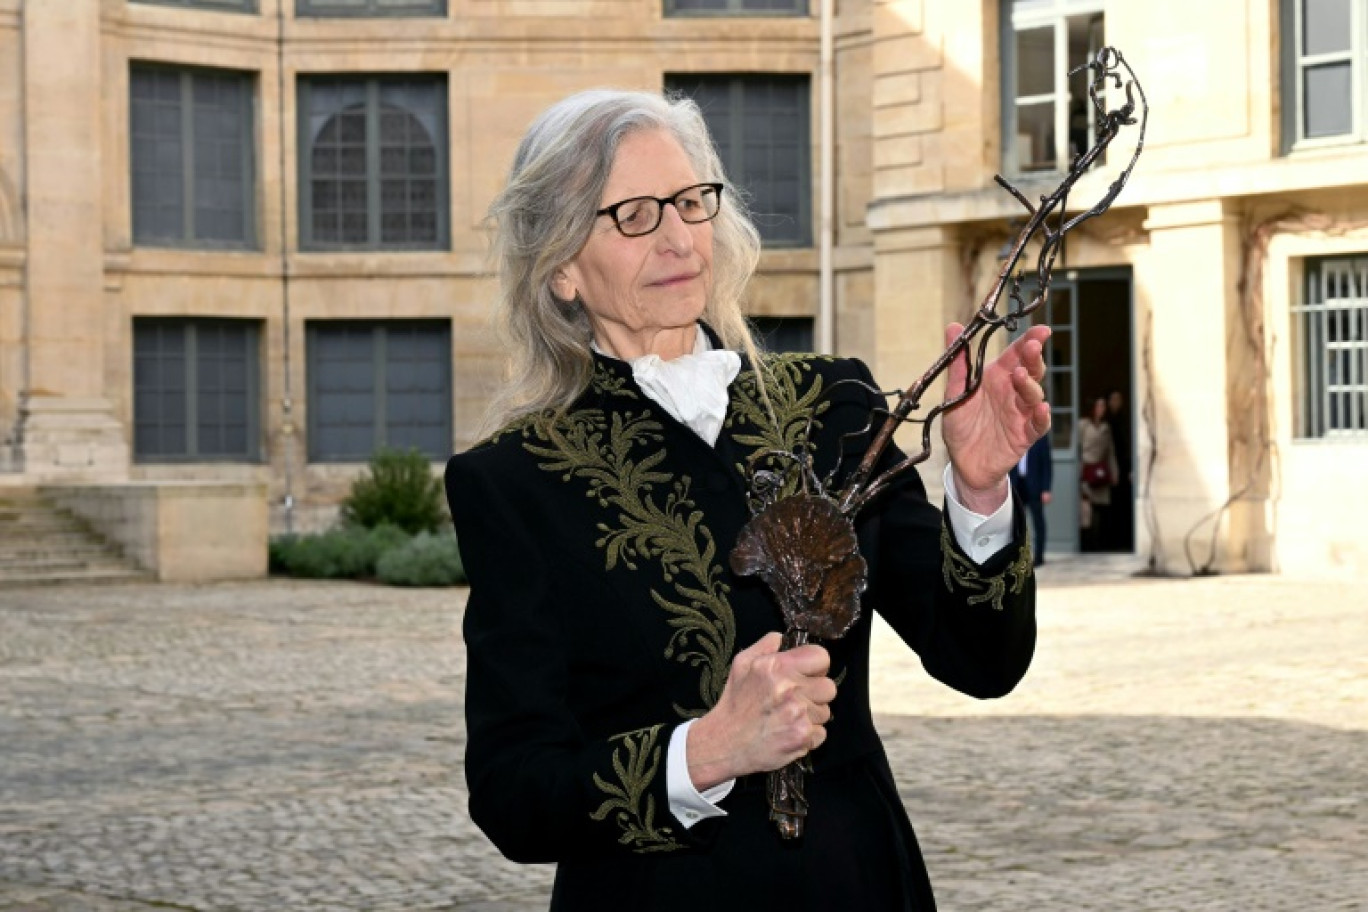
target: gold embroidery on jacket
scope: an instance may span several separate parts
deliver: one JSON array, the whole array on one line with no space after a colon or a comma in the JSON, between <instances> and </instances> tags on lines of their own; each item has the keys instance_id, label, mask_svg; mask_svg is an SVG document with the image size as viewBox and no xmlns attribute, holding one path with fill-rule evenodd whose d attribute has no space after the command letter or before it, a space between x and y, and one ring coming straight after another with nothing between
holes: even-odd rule
<instances>
[{"instance_id":1,"label":"gold embroidery on jacket","mask_svg":"<svg viewBox=\"0 0 1368 912\"><path fill-rule=\"evenodd\" d=\"M545 447L528 440L523 446L542 460L542 469L561 473L563 481L577 478L588 483L588 495L606 510L616 511L615 523L599 522L596 545L605 550L608 571L620 565L636 571L639 561L655 561L674 590L667 594L651 588L653 602L672 616L667 621L672 629L665 656L701 669L699 692L701 705L695 708L674 707L682 719L700 716L715 704L725 684L735 643L735 623L713 537L690 495L690 478L658 470L665 457L663 427L649 412L606 414L589 408L569 414L565 420L538 426L536 430Z\"/></svg>"},{"instance_id":2,"label":"gold embroidery on jacket","mask_svg":"<svg viewBox=\"0 0 1368 912\"><path fill-rule=\"evenodd\" d=\"M615 783L594 772L593 781L597 788L609 796L590 816L594 821L603 821L611 816L622 832L618 840L619 844L630 846L634 852L645 853L676 850L684 846L673 838L673 830L668 826L657 826L655 820L655 797L647 792L661 767L662 747L657 743L662 725L613 736L610 740L621 744L611 755Z\"/></svg>"},{"instance_id":3,"label":"gold embroidery on jacket","mask_svg":"<svg viewBox=\"0 0 1368 912\"><path fill-rule=\"evenodd\" d=\"M1032 554L1029 531L1014 560L1000 574L984 577L969 559L956 550L947 525L943 523L941 531L941 547L943 558L943 577L948 590L953 591L956 585L976 594L968 596L968 604L990 603L995 610L1003 610L1003 599L1009 590L1015 596L1023 591L1026 581L1033 573Z\"/></svg>"},{"instance_id":4,"label":"gold embroidery on jacket","mask_svg":"<svg viewBox=\"0 0 1368 912\"><path fill-rule=\"evenodd\" d=\"M771 452L794 452L799 450L810 432L822 426L818 418L831 404L823 399L823 377L812 373L813 356L793 354L764 355L767 382L766 387L772 412L761 399L755 369L744 371L737 377L726 426L735 430L734 441L753 450L754 465L737 465L737 470L744 475L755 469L790 467L777 465ZM797 473L787 473L790 488L798 484Z\"/></svg>"}]
</instances>

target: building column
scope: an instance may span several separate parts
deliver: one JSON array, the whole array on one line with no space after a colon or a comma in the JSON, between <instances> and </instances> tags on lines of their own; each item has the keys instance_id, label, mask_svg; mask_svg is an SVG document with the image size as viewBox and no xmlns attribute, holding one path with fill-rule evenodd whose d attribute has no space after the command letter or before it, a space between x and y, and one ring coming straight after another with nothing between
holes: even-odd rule
<instances>
[{"instance_id":1,"label":"building column","mask_svg":"<svg viewBox=\"0 0 1368 912\"><path fill-rule=\"evenodd\" d=\"M962 276L958 239L950 228L929 227L875 230L875 282L873 333L874 359L870 366L877 381L886 389L905 389L913 385L945 350L944 329L947 322L964 319L967 298ZM933 434L933 452L920 471L934 503L941 494L941 470L947 461L938 428ZM907 424L896 438L905 452L921 449L921 425ZM915 416L923 416L944 398L943 379L928 390Z\"/></svg>"},{"instance_id":2,"label":"building column","mask_svg":"<svg viewBox=\"0 0 1368 912\"><path fill-rule=\"evenodd\" d=\"M1141 517L1153 517L1153 528L1143 519L1138 525L1137 552L1156 554L1161 572L1184 574L1208 564L1219 572L1262 569L1259 553L1267 550L1266 535L1249 525L1256 512L1240 508L1221 517L1212 554L1214 516L1232 494L1235 449L1232 440L1241 423L1230 408L1231 383L1241 379L1241 372L1231 367L1230 334L1240 332L1238 287L1240 255L1239 217L1227 200L1209 200L1151 207L1145 224L1151 242L1136 273L1137 301L1141 305L1137 399L1146 410L1141 422L1137 469L1138 510ZM1153 453L1153 476L1144 477Z\"/></svg>"},{"instance_id":3,"label":"building column","mask_svg":"<svg viewBox=\"0 0 1368 912\"><path fill-rule=\"evenodd\" d=\"M101 79L100 0L25 3L23 14L23 92L26 126L24 144L27 212L26 313L25 330L26 368L19 406L18 457L24 473L36 480L117 479L127 477L129 457L123 432L104 393L103 197L101 175Z\"/></svg>"}]
</instances>

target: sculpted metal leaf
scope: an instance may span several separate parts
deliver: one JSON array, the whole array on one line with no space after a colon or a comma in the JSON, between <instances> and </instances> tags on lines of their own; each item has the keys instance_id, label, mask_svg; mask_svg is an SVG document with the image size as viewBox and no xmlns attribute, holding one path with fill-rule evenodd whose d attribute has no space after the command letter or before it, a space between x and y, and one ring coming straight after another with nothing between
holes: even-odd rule
<instances>
[{"instance_id":1,"label":"sculpted metal leaf","mask_svg":"<svg viewBox=\"0 0 1368 912\"><path fill-rule=\"evenodd\" d=\"M758 575L776 596L787 626L828 641L842 637L860 616L860 596L866 585L866 564L859 552L854 527L833 499L803 493L779 500L757 515L743 528L730 558L732 570L739 575Z\"/></svg>"}]
</instances>

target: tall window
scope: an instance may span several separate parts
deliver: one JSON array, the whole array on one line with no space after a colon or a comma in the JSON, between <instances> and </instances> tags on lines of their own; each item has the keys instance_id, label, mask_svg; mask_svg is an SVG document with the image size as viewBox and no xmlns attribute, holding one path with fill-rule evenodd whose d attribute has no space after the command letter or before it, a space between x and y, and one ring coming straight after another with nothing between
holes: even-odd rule
<instances>
[{"instance_id":1,"label":"tall window","mask_svg":"<svg viewBox=\"0 0 1368 912\"><path fill-rule=\"evenodd\" d=\"M259 461L259 325L258 321L181 318L135 318L133 322L134 458L142 462L217 461Z\"/></svg>"},{"instance_id":2,"label":"tall window","mask_svg":"<svg viewBox=\"0 0 1368 912\"><path fill-rule=\"evenodd\" d=\"M1363 117L1366 43L1364 30L1368 28L1368 11L1364 0L1283 0L1283 124L1285 149L1365 139L1365 126Z\"/></svg>"},{"instance_id":3,"label":"tall window","mask_svg":"<svg viewBox=\"0 0 1368 912\"><path fill-rule=\"evenodd\" d=\"M810 246L812 237L809 116L810 100L809 76L803 75L749 74L726 75L675 74L666 76L666 91L689 95L699 104L729 179L746 198L765 244L774 247Z\"/></svg>"},{"instance_id":4,"label":"tall window","mask_svg":"<svg viewBox=\"0 0 1368 912\"><path fill-rule=\"evenodd\" d=\"M442 249L448 245L447 88L445 76L409 75L361 77L302 77L300 81L301 151L301 238L304 249Z\"/></svg>"},{"instance_id":5,"label":"tall window","mask_svg":"<svg viewBox=\"0 0 1368 912\"><path fill-rule=\"evenodd\" d=\"M221 11L255 13L257 9L257 0L131 0L129 2L156 5L172 6Z\"/></svg>"},{"instance_id":6,"label":"tall window","mask_svg":"<svg viewBox=\"0 0 1368 912\"><path fill-rule=\"evenodd\" d=\"M1014 174L1062 171L1091 144L1096 115L1087 97L1088 70L1069 78L1068 73L1092 60L1104 44L1103 0L1003 0L1002 75L1004 171Z\"/></svg>"},{"instance_id":7,"label":"tall window","mask_svg":"<svg viewBox=\"0 0 1368 912\"><path fill-rule=\"evenodd\" d=\"M446 15L446 0L297 0L296 13L300 16L329 17L442 16Z\"/></svg>"},{"instance_id":8,"label":"tall window","mask_svg":"<svg viewBox=\"0 0 1368 912\"><path fill-rule=\"evenodd\" d=\"M238 72L134 63L130 69L130 142L133 236L135 244L169 246L213 246L248 247L255 243L253 104L253 78Z\"/></svg>"},{"instance_id":9,"label":"tall window","mask_svg":"<svg viewBox=\"0 0 1368 912\"><path fill-rule=\"evenodd\" d=\"M315 321L307 324L309 459L316 462L365 462L379 447L415 448L435 459L445 458L451 451L451 392L450 325L447 321Z\"/></svg>"},{"instance_id":10,"label":"tall window","mask_svg":"<svg viewBox=\"0 0 1368 912\"><path fill-rule=\"evenodd\" d=\"M806 15L808 11L808 0L664 0L664 11L667 16L718 15L761 16L768 15Z\"/></svg>"},{"instance_id":11,"label":"tall window","mask_svg":"<svg viewBox=\"0 0 1368 912\"><path fill-rule=\"evenodd\" d=\"M1302 438L1368 437L1368 257L1344 257L1307 262L1305 303L1294 308L1296 344L1302 386L1298 432Z\"/></svg>"}]
</instances>

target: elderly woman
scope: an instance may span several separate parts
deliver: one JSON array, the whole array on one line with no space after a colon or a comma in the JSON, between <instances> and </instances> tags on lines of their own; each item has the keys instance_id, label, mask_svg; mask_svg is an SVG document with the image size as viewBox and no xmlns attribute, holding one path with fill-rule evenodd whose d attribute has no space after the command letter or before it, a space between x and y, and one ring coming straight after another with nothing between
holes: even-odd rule
<instances>
[{"instance_id":1,"label":"elderly woman","mask_svg":"<svg viewBox=\"0 0 1368 912\"><path fill-rule=\"evenodd\" d=\"M877 610L919 656L930 675L975 698L1010 692L1028 667L1035 639L1033 564L1019 510L1009 500L1008 470L1050 423L1040 386L1044 329L1031 330L987 368L981 392L947 419L947 518L927 502L921 480L911 471L860 515L857 528L870 579L860 621L843 640L779 652L781 614L763 584L731 573L727 557L749 515L747 470L755 454L807 439L819 474L848 472L865 450L874 398L869 372L857 361L758 353L740 311L741 296L758 258L758 236L731 191L695 104L642 93L594 91L567 98L537 119L517 150L507 188L493 205L503 321L512 345L512 377L495 404L494 434L449 462L445 484L472 589L463 624L468 653L466 773L473 821L515 862L558 862L553 910L933 909L927 872L872 720L868 688L870 617ZM768 818L765 774L801 757L810 762L806 834L783 841ZM935 785L937 772L919 771L921 785ZM962 366L949 383L963 388Z\"/></svg>"}]
</instances>

